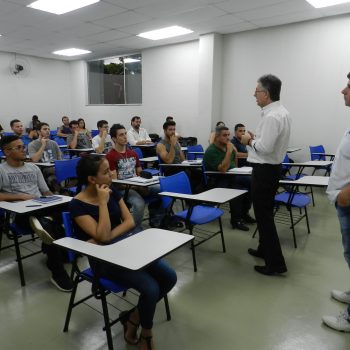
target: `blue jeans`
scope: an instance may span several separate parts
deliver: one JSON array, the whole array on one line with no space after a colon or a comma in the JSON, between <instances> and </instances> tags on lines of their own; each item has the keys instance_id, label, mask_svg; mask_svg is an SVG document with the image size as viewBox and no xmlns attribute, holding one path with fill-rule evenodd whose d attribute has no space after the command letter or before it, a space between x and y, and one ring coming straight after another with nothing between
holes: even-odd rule
<instances>
[{"instance_id":1,"label":"blue jeans","mask_svg":"<svg viewBox=\"0 0 350 350\"><path fill-rule=\"evenodd\" d=\"M340 225L340 228L342 236L342 240L344 251L344 256L347 263L350 269L350 206L344 207L343 207L336 205L337 213Z\"/></svg>"},{"instance_id":2,"label":"blue jeans","mask_svg":"<svg viewBox=\"0 0 350 350\"><path fill-rule=\"evenodd\" d=\"M342 233L342 240L344 251L344 256L347 263L350 269L350 206L343 207L339 206L336 204L337 213L340 225L341 235ZM350 314L350 305L349 303L347 310L348 314Z\"/></svg>"},{"instance_id":3,"label":"blue jeans","mask_svg":"<svg viewBox=\"0 0 350 350\"><path fill-rule=\"evenodd\" d=\"M101 276L133 289L137 290L140 294L137 307L140 315L140 323L143 328L151 329L153 325L153 319L157 302L160 300L173 288L177 281L176 273L164 260L158 260L145 268L145 269L135 271L126 269L103 263L99 263L98 269Z\"/></svg>"},{"instance_id":4,"label":"blue jeans","mask_svg":"<svg viewBox=\"0 0 350 350\"><path fill-rule=\"evenodd\" d=\"M159 225L165 213L164 209L162 208L162 204L161 199L157 196L160 191L160 185L153 185L148 187L147 188L149 193L146 197L142 197L138 192L132 189L129 190L126 202L131 206L132 213L136 226L141 226L144 215L144 210L147 201L148 203L148 208L150 217L150 221L157 226ZM121 191L121 194L124 195L125 191Z\"/></svg>"}]
</instances>

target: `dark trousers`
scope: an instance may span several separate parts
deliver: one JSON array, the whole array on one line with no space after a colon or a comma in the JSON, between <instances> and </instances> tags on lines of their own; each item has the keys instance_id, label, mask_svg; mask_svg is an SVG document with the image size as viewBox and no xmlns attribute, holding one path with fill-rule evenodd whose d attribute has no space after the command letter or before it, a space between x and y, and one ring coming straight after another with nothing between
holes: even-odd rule
<instances>
[{"instance_id":1,"label":"dark trousers","mask_svg":"<svg viewBox=\"0 0 350 350\"><path fill-rule=\"evenodd\" d=\"M274 268L275 267L281 267L285 266L285 261L282 252L279 239L276 228L273 215L274 209L274 198L279 185L279 181L281 176L281 165L261 164L253 164L252 183L252 196L253 206L259 234L259 244L258 251L263 253L265 260L266 266Z\"/></svg>"},{"instance_id":2,"label":"dark trousers","mask_svg":"<svg viewBox=\"0 0 350 350\"><path fill-rule=\"evenodd\" d=\"M46 216L50 216L53 218L53 222L48 221L49 226L43 225L43 228L47 230L50 235L55 239L61 238L65 236L64 230L61 225L62 223L62 212L67 210L68 208L66 204L62 204L62 205L50 207L38 210L31 213L25 214L16 214L15 221L16 225L25 229L30 228L29 219L30 216L35 216L41 223L41 218ZM53 245L54 244L49 245L42 243L42 250L47 256L47 266L53 275L61 274L65 271L63 263L65 259L66 252L57 246Z\"/></svg>"},{"instance_id":3,"label":"dark trousers","mask_svg":"<svg viewBox=\"0 0 350 350\"><path fill-rule=\"evenodd\" d=\"M239 221L241 221L244 216L247 215L251 207L252 202L251 197L251 177L243 175L229 175L222 174L216 175L210 177L208 185L209 188L227 188L247 190L248 192L240 196L235 198L229 202L231 215L231 223L233 224Z\"/></svg>"}]
</instances>

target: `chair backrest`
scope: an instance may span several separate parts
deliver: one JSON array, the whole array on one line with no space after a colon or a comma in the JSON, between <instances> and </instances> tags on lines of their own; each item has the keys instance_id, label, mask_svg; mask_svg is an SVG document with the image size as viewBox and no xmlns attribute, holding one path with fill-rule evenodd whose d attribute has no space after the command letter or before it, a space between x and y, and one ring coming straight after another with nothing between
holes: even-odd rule
<instances>
[{"instance_id":1,"label":"chair backrest","mask_svg":"<svg viewBox=\"0 0 350 350\"><path fill-rule=\"evenodd\" d=\"M57 138L57 130L51 130L50 133L50 139L52 139L53 140L56 136Z\"/></svg>"},{"instance_id":2,"label":"chair backrest","mask_svg":"<svg viewBox=\"0 0 350 350\"><path fill-rule=\"evenodd\" d=\"M61 137L56 136L53 140L59 145L67 145L66 139Z\"/></svg>"},{"instance_id":3,"label":"chair backrest","mask_svg":"<svg viewBox=\"0 0 350 350\"><path fill-rule=\"evenodd\" d=\"M198 145L188 146L187 151L187 158L188 160L201 159L203 158L203 155L198 155L190 153L191 152L204 152L204 150L201 144L196 144Z\"/></svg>"},{"instance_id":4,"label":"chair backrest","mask_svg":"<svg viewBox=\"0 0 350 350\"><path fill-rule=\"evenodd\" d=\"M73 224L72 226L71 216L69 212L62 212L62 216L65 232L66 237L74 237ZM75 258L74 252L70 250L68 250L68 254L69 262L73 262L74 258Z\"/></svg>"},{"instance_id":5,"label":"chair backrest","mask_svg":"<svg viewBox=\"0 0 350 350\"><path fill-rule=\"evenodd\" d=\"M67 180L71 178L75 178L77 176L76 169L77 164L80 159L79 157L78 157L67 160L57 160L54 162L55 166L55 172L56 178L59 183L63 181Z\"/></svg>"},{"instance_id":6,"label":"chair backrest","mask_svg":"<svg viewBox=\"0 0 350 350\"><path fill-rule=\"evenodd\" d=\"M160 184L160 188L161 192L173 192L187 194L192 194L190 182L188 178L188 177L184 171L183 171L176 174L170 176L164 177L159 178ZM163 206L164 208L168 208L168 207L172 201L171 198L166 197L162 196L162 200Z\"/></svg>"},{"instance_id":7,"label":"chair backrest","mask_svg":"<svg viewBox=\"0 0 350 350\"><path fill-rule=\"evenodd\" d=\"M94 129L92 130L91 131L91 136L94 137L99 134L99 130Z\"/></svg>"},{"instance_id":8,"label":"chair backrest","mask_svg":"<svg viewBox=\"0 0 350 350\"><path fill-rule=\"evenodd\" d=\"M133 149L137 155L139 159L143 158L143 154L140 148L138 147L134 147Z\"/></svg>"},{"instance_id":9,"label":"chair backrest","mask_svg":"<svg viewBox=\"0 0 350 350\"><path fill-rule=\"evenodd\" d=\"M290 163L289 157L287 153L286 154L282 162L283 163ZM289 170L291 167L287 165L282 165L282 169L285 170Z\"/></svg>"},{"instance_id":10,"label":"chair backrest","mask_svg":"<svg viewBox=\"0 0 350 350\"><path fill-rule=\"evenodd\" d=\"M326 157L324 156L316 155L312 153L325 153L325 150L323 145L319 145L317 146L309 146L311 158L311 160L326 160Z\"/></svg>"}]
</instances>

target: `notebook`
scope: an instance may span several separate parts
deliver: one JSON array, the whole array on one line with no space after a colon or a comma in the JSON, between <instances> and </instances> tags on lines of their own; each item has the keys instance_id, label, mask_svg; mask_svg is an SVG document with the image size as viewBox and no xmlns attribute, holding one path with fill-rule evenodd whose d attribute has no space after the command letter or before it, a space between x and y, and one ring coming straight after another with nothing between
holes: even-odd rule
<instances>
[{"instance_id":1,"label":"notebook","mask_svg":"<svg viewBox=\"0 0 350 350\"><path fill-rule=\"evenodd\" d=\"M150 183L158 181L158 176L153 176L152 178L148 179L141 177L134 177L126 179L128 181L130 181L138 183Z\"/></svg>"},{"instance_id":2,"label":"notebook","mask_svg":"<svg viewBox=\"0 0 350 350\"><path fill-rule=\"evenodd\" d=\"M58 201L62 200L62 197L54 195L52 196L44 196L37 198L36 198L32 200L40 203L49 203L54 201Z\"/></svg>"}]
</instances>

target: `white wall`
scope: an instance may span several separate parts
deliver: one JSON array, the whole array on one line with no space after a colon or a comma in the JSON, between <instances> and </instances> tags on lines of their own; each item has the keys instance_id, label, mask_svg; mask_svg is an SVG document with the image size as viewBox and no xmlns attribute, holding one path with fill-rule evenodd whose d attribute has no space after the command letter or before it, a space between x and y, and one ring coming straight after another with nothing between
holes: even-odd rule
<instances>
[{"instance_id":1,"label":"white wall","mask_svg":"<svg viewBox=\"0 0 350 350\"><path fill-rule=\"evenodd\" d=\"M133 115L138 115L142 117L143 126L150 132L159 133L167 115L172 115L177 123L177 128L183 136L196 136L200 129L197 122L198 94L198 41L181 44L166 46L142 51L143 89L143 105L116 106L88 106L85 87L85 63L81 61L71 63L72 116L85 118L88 128L96 128L96 122L101 119L109 120L110 125L117 122L122 123L128 128L130 124L130 120Z\"/></svg>"},{"instance_id":2,"label":"white wall","mask_svg":"<svg viewBox=\"0 0 350 350\"><path fill-rule=\"evenodd\" d=\"M274 73L283 81L281 99L293 118L293 126L290 145L304 147L303 152L294 153L293 158L298 160L309 156L308 151L308 145L323 144L328 152L335 151L340 138L350 123L350 109L345 107L342 96L340 92L347 82L346 76L350 69L350 57L349 34L350 17L333 17L333 18L235 34L225 35L223 58L224 65L223 82L222 108L224 120L231 126L238 122L243 122L250 130L254 130L259 120L260 112L253 96L257 78L266 73Z\"/></svg>"},{"instance_id":3,"label":"white wall","mask_svg":"<svg viewBox=\"0 0 350 350\"><path fill-rule=\"evenodd\" d=\"M9 121L15 118L20 119L26 126L31 119L32 115L37 114L40 120L49 122L52 128L58 126L62 115L71 113L70 94L71 96L69 72L69 63L61 61L34 57L17 55L18 59L24 62L24 71L16 75L11 74L9 68L11 63L14 59L14 54L0 52L0 108L1 112L0 119L0 123L6 131L10 131ZM29 75L27 72L28 66L30 69Z\"/></svg>"}]
</instances>

